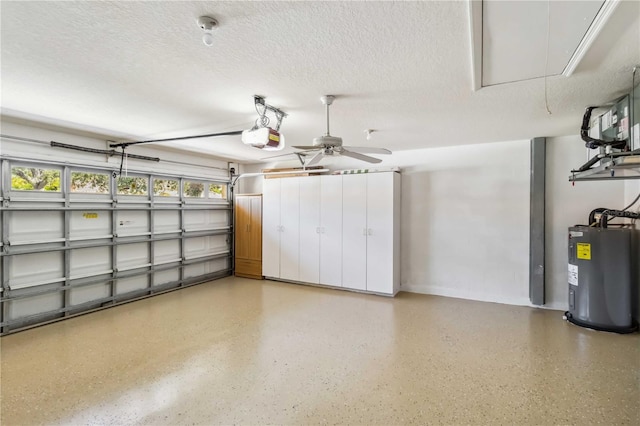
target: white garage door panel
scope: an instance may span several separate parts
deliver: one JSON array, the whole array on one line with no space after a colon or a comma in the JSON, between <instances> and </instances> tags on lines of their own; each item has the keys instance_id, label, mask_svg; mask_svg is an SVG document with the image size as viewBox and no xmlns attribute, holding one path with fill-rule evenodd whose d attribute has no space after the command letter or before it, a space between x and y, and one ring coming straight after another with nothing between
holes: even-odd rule
<instances>
[{"instance_id":1,"label":"white garage door panel","mask_svg":"<svg viewBox=\"0 0 640 426\"><path fill-rule=\"evenodd\" d=\"M201 237L189 238L185 240L185 259L191 259L209 255L219 254L228 250L227 235L216 235L218 236Z\"/></svg>"},{"instance_id":2,"label":"white garage door panel","mask_svg":"<svg viewBox=\"0 0 640 426\"><path fill-rule=\"evenodd\" d=\"M184 218L185 229L188 231L192 231L203 230L227 226L227 218L228 214L226 211L206 210L195 210L191 211L185 211Z\"/></svg>"},{"instance_id":3,"label":"white garage door panel","mask_svg":"<svg viewBox=\"0 0 640 426\"><path fill-rule=\"evenodd\" d=\"M154 259L153 261L154 265L167 264L165 263L175 262L180 260L180 240L168 240L166 241L158 241L154 242Z\"/></svg>"},{"instance_id":4,"label":"white garage door panel","mask_svg":"<svg viewBox=\"0 0 640 426\"><path fill-rule=\"evenodd\" d=\"M120 271L146 266L150 263L149 256L149 250L148 243L138 243L134 244L129 244L118 246L116 251L117 257L117 269Z\"/></svg>"},{"instance_id":5,"label":"white garage door panel","mask_svg":"<svg viewBox=\"0 0 640 426\"><path fill-rule=\"evenodd\" d=\"M32 241L45 241L64 238L64 233L63 229L64 223L64 217L63 212L58 212L50 211L45 213L36 211L32 212L24 211L17 215L12 215L9 224L9 242L14 243Z\"/></svg>"},{"instance_id":6,"label":"white garage door panel","mask_svg":"<svg viewBox=\"0 0 640 426\"><path fill-rule=\"evenodd\" d=\"M84 211L71 211L70 216L70 240L87 238L106 237L111 236L111 213L106 211L88 210Z\"/></svg>"},{"instance_id":7,"label":"white garage door panel","mask_svg":"<svg viewBox=\"0 0 640 426\"><path fill-rule=\"evenodd\" d=\"M199 264L189 265L184 268L184 277L185 279L194 277L206 274L206 270L205 263L197 263Z\"/></svg>"},{"instance_id":8,"label":"white garage door panel","mask_svg":"<svg viewBox=\"0 0 640 426\"><path fill-rule=\"evenodd\" d=\"M9 282L12 289L31 287L50 283L57 280L62 280L64 276L63 261L63 256L62 252L51 252L47 253L39 253L11 256L9 259Z\"/></svg>"},{"instance_id":9,"label":"white garage door panel","mask_svg":"<svg viewBox=\"0 0 640 426\"><path fill-rule=\"evenodd\" d=\"M118 236L137 235L143 234L149 232L149 224L148 211L118 211L116 217L116 231Z\"/></svg>"},{"instance_id":10,"label":"white garage door panel","mask_svg":"<svg viewBox=\"0 0 640 426\"><path fill-rule=\"evenodd\" d=\"M123 294L134 291L147 288L148 286L148 279L147 275L121 279L116 280L116 294Z\"/></svg>"},{"instance_id":11,"label":"white garage door panel","mask_svg":"<svg viewBox=\"0 0 640 426\"><path fill-rule=\"evenodd\" d=\"M70 252L70 275L72 279L74 279L97 275L111 272L111 247L94 247L96 248L75 249Z\"/></svg>"},{"instance_id":12,"label":"white garage door panel","mask_svg":"<svg viewBox=\"0 0 640 426\"><path fill-rule=\"evenodd\" d=\"M228 259L217 259L215 260L186 266L184 269L184 274L185 278L191 278L202 275L209 274L226 270L229 268L229 264Z\"/></svg>"},{"instance_id":13,"label":"white garage door panel","mask_svg":"<svg viewBox=\"0 0 640 426\"><path fill-rule=\"evenodd\" d=\"M148 184L148 193L141 195L126 195L127 189L117 186L118 179L113 177L110 169L92 168L89 172L109 177L109 194L71 191L69 173L86 169L80 164L66 163L62 166L35 159L29 164L4 158L0 161L4 172L0 179L0 193L9 195L2 203L4 227L0 225L0 241L9 242L6 247L0 246L3 256L0 266L0 280L8 287L2 295L6 300L0 310L0 334L10 333L17 328L59 319L181 286L188 277L188 284L205 281L198 276L208 276L221 271L228 276L230 265L230 238L226 231L231 229L231 217L228 200L214 200L207 198L185 198L181 192L179 196L163 197L154 193L152 184ZM50 186L40 191L13 190L11 179L5 179L16 166L60 171L60 189ZM157 177L174 181L191 180L208 185L214 183L213 178L179 177ZM147 172L134 175L150 183L154 177ZM69 160L63 155L54 161ZM194 231L191 237L182 231Z\"/></svg>"},{"instance_id":14,"label":"white garage door panel","mask_svg":"<svg viewBox=\"0 0 640 426\"><path fill-rule=\"evenodd\" d=\"M17 319L37 314L60 309L63 307L63 296L59 293L51 293L32 297L14 300L10 302L9 309L10 314L9 319Z\"/></svg>"},{"instance_id":15,"label":"white garage door panel","mask_svg":"<svg viewBox=\"0 0 640 426\"><path fill-rule=\"evenodd\" d=\"M70 305L77 305L95 300L106 298L110 296L110 285L107 283L103 283L99 284L91 285L70 290Z\"/></svg>"},{"instance_id":16,"label":"white garage door panel","mask_svg":"<svg viewBox=\"0 0 640 426\"><path fill-rule=\"evenodd\" d=\"M180 277L179 269L177 269L178 264L176 264L176 269L167 270L165 271L155 272L154 275L153 285L156 286L179 281Z\"/></svg>"},{"instance_id":17,"label":"white garage door panel","mask_svg":"<svg viewBox=\"0 0 640 426\"><path fill-rule=\"evenodd\" d=\"M154 211L154 233L167 233L180 232L180 211Z\"/></svg>"}]
</instances>

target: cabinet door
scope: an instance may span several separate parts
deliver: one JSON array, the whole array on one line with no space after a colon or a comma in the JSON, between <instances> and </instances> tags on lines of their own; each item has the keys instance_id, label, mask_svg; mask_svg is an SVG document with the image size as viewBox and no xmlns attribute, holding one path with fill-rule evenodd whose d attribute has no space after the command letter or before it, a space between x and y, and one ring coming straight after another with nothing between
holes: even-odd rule
<instances>
[{"instance_id":1,"label":"cabinet door","mask_svg":"<svg viewBox=\"0 0 640 426\"><path fill-rule=\"evenodd\" d=\"M235 254L236 258L240 258L249 259L249 249L250 245L249 241L250 205L250 198L245 196L237 196L235 200Z\"/></svg>"},{"instance_id":2,"label":"cabinet door","mask_svg":"<svg viewBox=\"0 0 640 426\"><path fill-rule=\"evenodd\" d=\"M372 173L367 176L367 283L366 287L367 291L392 294L394 281L394 173Z\"/></svg>"},{"instance_id":3,"label":"cabinet door","mask_svg":"<svg viewBox=\"0 0 640 426\"><path fill-rule=\"evenodd\" d=\"M300 183L300 224L299 228L300 232L299 263L299 281L311 283L319 284L320 265L320 179L317 177L301 177L299 181Z\"/></svg>"},{"instance_id":4,"label":"cabinet door","mask_svg":"<svg viewBox=\"0 0 640 426\"><path fill-rule=\"evenodd\" d=\"M280 178L281 186L280 209L280 278L295 281L299 281L299 233L300 205L299 200L300 196L299 189L299 184L300 178L295 177L291 178Z\"/></svg>"},{"instance_id":5,"label":"cabinet door","mask_svg":"<svg viewBox=\"0 0 640 426\"><path fill-rule=\"evenodd\" d=\"M320 257L319 283L334 286L342 286L342 213L343 209L342 198L342 181L343 177L339 175L320 176Z\"/></svg>"},{"instance_id":6,"label":"cabinet door","mask_svg":"<svg viewBox=\"0 0 640 426\"><path fill-rule=\"evenodd\" d=\"M264 276L278 278L280 277L280 239L281 235L280 228L280 208L281 190L280 179L264 179L263 188L263 211L262 244L262 272Z\"/></svg>"},{"instance_id":7,"label":"cabinet door","mask_svg":"<svg viewBox=\"0 0 640 426\"><path fill-rule=\"evenodd\" d=\"M251 260L262 260L262 196L250 196L249 211L249 240L248 255Z\"/></svg>"},{"instance_id":8,"label":"cabinet door","mask_svg":"<svg viewBox=\"0 0 640 426\"><path fill-rule=\"evenodd\" d=\"M361 290L366 290L367 240L366 234L367 204L366 200L367 192L367 174L360 175L343 175L342 185L343 189L343 242L342 287Z\"/></svg>"}]
</instances>

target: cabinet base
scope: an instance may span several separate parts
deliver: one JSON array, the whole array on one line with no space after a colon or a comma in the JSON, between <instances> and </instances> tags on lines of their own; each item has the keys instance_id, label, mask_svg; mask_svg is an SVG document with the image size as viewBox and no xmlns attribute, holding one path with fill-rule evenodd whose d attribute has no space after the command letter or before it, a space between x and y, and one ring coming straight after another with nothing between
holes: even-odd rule
<instances>
[{"instance_id":1,"label":"cabinet base","mask_svg":"<svg viewBox=\"0 0 640 426\"><path fill-rule=\"evenodd\" d=\"M395 291L394 293L385 293L375 292L364 290L355 289L344 287L333 286L329 285L287 280L283 279L265 276L263 279L276 282L280 282L299 285L309 286L328 289L347 291L352 292L366 294L388 297L395 297L399 291Z\"/></svg>"},{"instance_id":2,"label":"cabinet base","mask_svg":"<svg viewBox=\"0 0 640 426\"><path fill-rule=\"evenodd\" d=\"M264 277L259 275L255 275L243 273L236 272L233 274L237 277L247 278L250 279L263 280L264 278Z\"/></svg>"}]
</instances>

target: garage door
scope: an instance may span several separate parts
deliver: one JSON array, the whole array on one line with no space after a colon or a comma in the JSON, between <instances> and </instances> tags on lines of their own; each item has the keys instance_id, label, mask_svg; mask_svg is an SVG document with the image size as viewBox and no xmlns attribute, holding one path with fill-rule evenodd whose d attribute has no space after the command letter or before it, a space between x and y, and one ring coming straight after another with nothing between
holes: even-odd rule
<instances>
[{"instance_id":1,"label":"garage door","mask_svg":"<svg viewBox=\"0 0 640 426\"><path fill-rule=\"evenodd\" d=\"M0 187L2 192L0 274L2 286L0 326L3 334L22 328L229 275L231 267L230 237L232 212L227 193L228 181L217 181L190 176L169 176L129 173L118 177L110 170L54 163L2 160Z\"/></svg>"}]
</instances>

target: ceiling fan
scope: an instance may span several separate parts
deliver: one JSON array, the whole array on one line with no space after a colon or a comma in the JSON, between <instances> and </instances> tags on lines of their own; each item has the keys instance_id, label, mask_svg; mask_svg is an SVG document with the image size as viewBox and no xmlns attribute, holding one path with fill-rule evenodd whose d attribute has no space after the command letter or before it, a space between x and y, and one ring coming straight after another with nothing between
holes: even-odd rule
<instances>
[{"instance_id":1,"label":"ceiling fan","mask_svg":"<svg viewBox=\"0 0 640 426\"><path fill-rule=\"evenodd\" d=\"M326 119L327 125L326 134L313 139L313 145L305 146L293 146L293 148L299 149L304 151L293 153L299 157L313 154L310 160L304 162L304 166L309 166L317 164L324 156L336 155L341 155L346 156L371 163L379 163L383 160L363 154L391 154L390 150L382 148L370 147L355 147L342 145L342 138L330 135L329 124L329 107L333 102L335 97L331 95L326 95L321 97L321 101L326 108ZM287 156L292 154L283 154Z\"/></svg>"}]
</instances>

